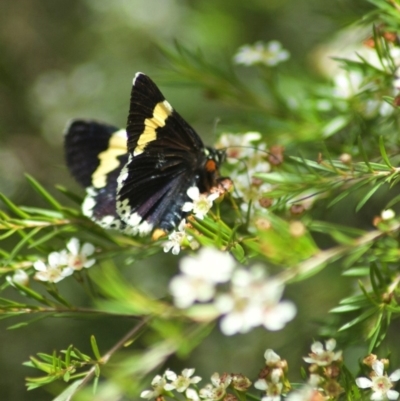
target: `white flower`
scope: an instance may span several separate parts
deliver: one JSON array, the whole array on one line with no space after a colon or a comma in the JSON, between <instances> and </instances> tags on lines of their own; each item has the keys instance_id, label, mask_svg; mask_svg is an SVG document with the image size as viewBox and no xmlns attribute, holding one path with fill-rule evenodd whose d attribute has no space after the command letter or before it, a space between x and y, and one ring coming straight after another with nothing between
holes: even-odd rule
<instances>
[{"instance_id":1,"label":"white flower","mask_svg":"<svg viewBox=\"0 0 400 401\"><path fill-rule=\"evenodd\" d=\"M40 260L36 261L33 266L37 272L34 277L36 279L42 281L46 281L52 283L56 283L60 281L69 275L73 274L74 270L69 267L65 267L66 263L66 251L60 252L53 252L48 255L48 264L46 264Z\"/></svg>"},{"instance_id":2,"label":"white flower","mask_svg":"<svg viewBox=\"0 0 400 401\"><path fill-rule=\"evenodd\" d=\"M186 202L182 207L182 211L187 212L191 212L199 219L203 219L204 217L212 207L213 201L219 197L218 193L213 193L208 195L206 194L200 194L198 187L190 187L187 191L187 195L191 198L193 202Z\"/></svg>"},{"instance_id":3,"label":"white flower","mask_svg":"<svg viewBox=\"0 0 400 401\"><path fill-rule=\"evenodd\" d=\"M252 45L245 45L240 48L234 57L234 62L237 64L242 64L248 66L256 64L264 64L271 67L289 59L290 53L285 49L283 49L281 43L277 41L271 41L265 44L265 43L259 41Z\"/></svg>"},{"instance_id":4,"label":"white flower","mask_svg":"<svg viewBox=\"0 0 400 401\"><path fill-rule=\"evenodd\" d=\"M371 400L386 400L384 399L395 400L399 398L399 392L392 390L393 382L400 380L400 369L395 370L392 374L388 377L386 373L384 375L384 365L381 361L377 360L372 364L372 368L374 372L371 378L361 377L356 379L356 383L358 387L365 389L366 388L371 388L372 391Z\"/></svg>"},{"instance_id":5,"label":"white flower","mask_svg":"<svg viewBox=\"0 0 400 401\"><path fill-rule=\"evenodd\" d=\"M308 357L303 357L305 362L310 363L316 364L319 366L326 366L331 364L331 363L340 359L342 355L342 351L334 352L333 351L336 346L336 339L330 339L325 342L325 350L321 342L314 342L311 347L311 352Z\"/></svg>"},{"instance_id":6,"label":"white flower","mask_svg":"<svg viewBox=\"0 0 400 401\"><path fill-rule=\"evenodd\" d=\"M15 283L19 284L23 286L28 286L29 282L29 276L25 271L25 270L18 269L14 272L13 276L6 276L6 279L10 285L14 286L14 282Z\"/></svg>"},{"instance_id":7,"label":"white flower","mask_svg":"<svg viewBox=\"0 0 400 401\"><path fill-rule=\"evenodd\" d=\"M232 281L231 292L217 297L215 303L216 308L225 315L221 320L220 326L223 333L227 335L231 335L237 333L246 333L256 326L263 325L270 330L278 330L284 327L284 325L294 317L296 310L294 304L288 301L279 302L283 292L283 285L276 280L266 278L263 267L259 266L255 266L250 270L238 269L233 273Z\"/></svg>"},{"instance_id":8,"label":"white flower","mask_svg":"<svg viewBox=\"0 0 400 401\"><path fill-rule=\"evenodd\" d=\"M184 218L178 226L178 230L174 230L168 237L168 241L165 242L163 249L166 253L171 250L172 254L177 255L179 254L183 241L188 241L192 249L197 249L199 246L198 242L194 240L192 236L188 235L185 231L186 220Z\"/></svg>"},{"instance_id":9,"label":"white flower","mask_svg":"<svg viewBox=\"0 0 400 401\"><path fill-rule=\"evenodd\" d=\"M222 134L219 138L217 143L215 146L219 149L226 149L226 153L227 161L231 164L235 164L242 160L246 159L252 156L255 152L255 145L253 142L259 141L261 138L261 134L257 132L249 132L244 134L232 134L228 133Z\"/></svg>"},{"instance_id":10,"label":"white flower","mask_svg":"<svg viewBox=\"0 0 400 401\"><path fill-rule=\"evenodd\" d=\"M382 220L390 220L394 218L395 216L395 212L391 209L386 209L381 212L381 216Z\"/></svg>"},{"instance_id":11,"label":"white flower","mask_svg":"<svg viewBox=\"0 0 400 401\"><path fill-rule=\"evenodd\" d=\"M283 383L277 382L279 383L268 383L268 385L266 389L265 388L266 392L267 395L262 398L261 401L280 401L281 399L281 395L283 387Z\"/></svg>"},{"instance_id":12,"label":"white flower","mask_svg":"<svg viewBox=\"0 0 400 401\"><path fill-rule=\"evenodd\" d=\"M170 290L174 298L175 305L181 308L185 308L191 305L196 301L205 302L212 299L215 293L215 285L229 280L233 269L235 265L235 262L231 255L216 250L212 248L202 248L195 258L189 256L182 259L180 265L181 274L173 278L170 283Z\"/></svg>"},{"instance_id":13,"label":"white flower","mask_svg":"<svg viewBox=\"0 0 400 401\"><path fill-rule=\"evenodd\" d=\"M208 384L202 389L201 389L199 393L201 398L205 401L213 401L220 400L226 395L226 389L230 384L233 378L229 375L223 375L221 378L218 373L214 373L211 377L212 384Z\"/></svg>"},{"instance_id":14,"label":"white flower","mask_svg":"<svg viewBox=\"0 0 400 401\"><path fill-rule=\"evenodd\" d=\"M333 78L334 82L334 95L339 98L347 99L352 97L356 95L360 90L363 79L363 76L360 71L352 70L348 71L342 70L336 74Z\"/></svg>"},{"instance_id":15,"label":"white flower","mask_svg":"<svg viewBox=\"0 0 400 401\"><path fill-rule=\"evenodd\" d=\"M291 393L287 398L287 401L318 401L327 399L327 397L323 396L319 390L318 385L321 379L321 377L317 374L310 374L309 378L308 383L299 390Z\"/></svg>"},{"instance_id":16,"label":"white flower","mask_svg":"<svg viewBox=\"0 0 400 401\"><path fill-rule=\"evenodd\" d=\"M266 361L266 365L269 366L275 366L279 361L280 363L281 359L279 355L275 353L272 349L267 349L264 354L264 357Z\"/></svg>"},{"instance_id":17,"label":"white flower","mask_svg":"<svg viewBox=\"0 0 400 401\"><path fill-rule=\"evenodd\" d=\"M188 389L191 384L196 384L201 381L201 377L197 376L191 377L194 373L196 369L190 368L192 369L185 369L182 371L182 375L177 375L173 371L169 370L166 371L165 376L168 380L171 380L171 383L167 383L163 388L168 391L175 390L181 393Z\"/></svg>"},{"instance_id":18,"label":"white flower","mask_svg":"<svg viewBox=\"0 0 400 401\"><path fill-rule=\"evenodd\" d=\"M151 383L152 389L153 390L144 390L140 395L141 398L152 399L152 398L156 398L163 393L166 382L165 378L162 376L158 375L156 376L155 376Z\"/></svg>"},{"instance_id":19,"label":"white flower","mask_svg":"<svg viewBox=\"0 0 400 401\"><path fill-rule=\"evenodd\" d=\"M88 243L83 244L82 248L80 248L80 244L78 238L71 238L67 245L67 248L69 252L67 255L67 259L66 263L68 267L72 268L73 270L78 271L84 268L89 268L95 263L95 259L87 259L95 252L95 248L92 244Z\"/></svg>"}]
</instances>

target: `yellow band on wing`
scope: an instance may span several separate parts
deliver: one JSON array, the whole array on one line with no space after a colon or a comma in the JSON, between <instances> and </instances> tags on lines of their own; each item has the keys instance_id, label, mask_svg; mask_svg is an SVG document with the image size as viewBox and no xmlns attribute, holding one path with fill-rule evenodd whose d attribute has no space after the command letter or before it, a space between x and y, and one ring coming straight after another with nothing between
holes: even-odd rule
<instances>
[{"instance_id":1,"label":"yellow band on wing","mask_svg":"<svg viewBox=\"0 0 400 401\"><path fill-rule=\"evenodd\" d=\"M134 156L140 155L144 150L148 143L156 140L157 136L156 129L160 127L164 127L167 119L172 113L173 110L170 104L165 100L163 102L159 102L155 107L153 113L153 117L145 119L144 126L145 124L145 129L139 138L136 146L134 150Z\"/></svg>"},{"instance_id":2,"label":"yellow band on wing","mask_svg":"<svg viewBox=\"0 0 400 401\"><path fill-rule=\"evenodd\" d=\"M99 153L98 158L101 161L98 167L92 175L92 185L96 188L102 188L106 186L107 174L114 170L120 166L120 164L117 158L119 156L127 153L127 135L125 130L119 130L110 137L109 144L108 148L104 152Z\"/></svg>"}]
</instances>

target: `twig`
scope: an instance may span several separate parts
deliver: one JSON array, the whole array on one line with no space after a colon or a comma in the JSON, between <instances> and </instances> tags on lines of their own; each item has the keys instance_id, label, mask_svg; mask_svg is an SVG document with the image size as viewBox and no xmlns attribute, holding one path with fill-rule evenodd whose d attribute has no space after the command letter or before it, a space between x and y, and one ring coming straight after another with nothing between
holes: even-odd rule
<instances>
[{"instance_id":1,"label":"twig","mask_svg":"<svg viewBox=\"0 0 400 401\"><path fill-rule=\"evenodd\" d=\"M129 340L143 328L148 322L151 318L146 316L139 324L135 326L124 336L108 351L103 355L99 361L102 364L106 364L115 352L122 348L127 341ZM92 380L95 374L96 368L95 364L88 372L84 379L83 379L79 385L69 397L65 400L69 401L73 399L71 398L80 390L91 380Z\"/></svg>"}]
</instances>

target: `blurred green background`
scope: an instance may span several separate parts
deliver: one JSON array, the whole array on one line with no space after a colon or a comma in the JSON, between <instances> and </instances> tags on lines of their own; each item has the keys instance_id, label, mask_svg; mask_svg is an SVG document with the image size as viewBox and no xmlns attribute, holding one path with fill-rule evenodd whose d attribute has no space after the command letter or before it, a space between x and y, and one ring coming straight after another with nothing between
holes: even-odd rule
<instances>
[{"instance_id":1,"label":"blurred green background","mask_svg":"<svg viewBox=\"0 0 400 401\"><path fill-rule=\"evenodd\" d=\"M211 1L181 0L2 0L0 4L0 190L19 204L35 205L41 202L25 183L24 172L31 174L63 202L68 203L53 187L57 183L82 192L69 176L63 160L63 129L68 120L76 117L97 118L124 128L126 122L132 78L137 71L145 72L159 84L170 102L198 131L209 144L213 141L214 121L221 116L234 127L236 114L218 101L207 98L199 88L174 85L166 79L166 73L171 67L156 45L173 48L175 40L190 49L200 48L206 57L230 60L240 45L257 41L279 40L291 53L290 66L315 79L319 79L312 56L316 48L333 39L335 33L363 15L370 5L365 0L215 0ZM196 367L198 375L206 378L216 371L238 371L254 378L264 363L263 355L265 348L273 348L293 365L293 378L298 377L298 368L301 356L307 353L311 339L317 335L317 323L347 290L333 267L307 282L289 289L288 297L295 300L299 307L299 316L283 332L269 333L261 329L231 338L223 337L217 329L193 354L190 361L172 360L169 366L175 368ZM38 351L51 353L53 349L64 349L72 342L82 350L89 352L89 335L96 334L102 352L113 345L133 323L125 319L47 319L17 330L6 330L9 321L2 321L0 327L0 400L49 400L54 397L45 390L25 391L23 377L34 373L20 364ZM164 294L168 279L176 270L176 258L162 254L129 267L124 273L134 282L140 282L142 287L160 295ZM60 283L61 292L77 304L85 302L85 296L72 282ZM315 317L313 321L303 321L302 314ZM57 394L57 386L50 390Z\"/></svg>"}]
</instances>

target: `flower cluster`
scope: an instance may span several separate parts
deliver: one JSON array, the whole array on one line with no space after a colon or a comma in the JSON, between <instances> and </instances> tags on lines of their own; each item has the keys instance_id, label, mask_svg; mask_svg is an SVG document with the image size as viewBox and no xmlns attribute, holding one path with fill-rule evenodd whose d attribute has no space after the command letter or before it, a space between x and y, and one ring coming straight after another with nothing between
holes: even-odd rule
<instances>
[{"instance_id":1,"label":"flower cluster","mask_svg":"<svg viewBox=\"0 0 400 401\"><path fill-rule=\"evenodd\" d=\"M365 377L360 377L356 379L356 383L359 388L366 389L371 389L372 393L371 396L371 400L383 400L387 399L392 400L397 400L399 397L399 392L392 389L396 381L400 380L400 369L398 369L388 376L385 372L389 361L385 359L378 360L376 355L371 354L362 361L370 369L369 378Z\"/></svg>"},{"instance_id":2,"label":"flower cluster","mask_svg":"<svg viewBox=\"0 0 400 401\"><path fill-rule=\"evenodd\" d=\"M308 381L301 389L288 393L292 387L287 377L288 371L288 363L270 348L264 352L265 365L261 370L253 386L258 390L262 391L261 401L281 401L283 397L289 401L325 401L338 399L343 396L344 390L339 383L342 367L342 351L334 351L337 342L333 338L325 341L325 346L320 342L314 342L311 347L311 353L303 359L310 364L309 370L310 374ZM200 376L193 376L196 369L190 369L184 369L180 375L168 369L161 375L155 376L151 383L152 390L144 390L141 394L141 398L149 399L164 400L165 396L177 399L173 391L184 395L186 400L193 401L236 401L241 398L238 394L245 398L251 394L247 394L253 383L243 374L214 373L211 377L210 383L201 388L196 387L201 380ZM378 360L376 355L371 354L363 360L364 365L370 369L369 377L360 377L356 379L357 386L362 389L371 389L371 400L398 400L400 393L393 389L394 383L400 380L400 368L388 376L385 372L389 363L387 359ZM251 399L255 399L255 395L251 395ZM228 391L233 390L235 395Z\"/></svg>"},{"instance_id":3,"label":"flower cluster","mask_svg":"<svg viewBox=\"0 0 400 401\"><path fill-rule=\"evenodd\" d=\"M178 229L173 231L169 234L168 239L164 244L163 249L167 254L170 250L172 254L177 255L180 253L181 248L185 246L189 246L193 250L198 248L199 246L198 242L191 236L186 233L185 228L187 224L186 220L182 219L178 227Z\"/></svg>"},{"instance_id":4,"label":"flower cluster","mask_svg":"<svg viewBox=\"0 0 400 401\"><path fill-rule=\"evenodd\" d=\"M66 277L71 275L76 271L91 267L95 263L95 259L89 257L94 253L95 249L93 245L85 242L81 248L78 238L71 238L67 244L65 249L59 252L53 252L48 255L48 262L46 263L41 260L36 261L33 266L36 272L34 277L36 280L53 283L57 283Z\"/></svg>"},{"instance_id":5,"label":"flower cluster","mask_svg":"<svg viewBox=\"0 0 400 401\"><path fill-rule=\"evenodd\" d=\"M229 175L234 183L234 194L240 199L241 203L240 208L244 213L248 213L248 208L251 206L252 215L263 216L272 202L266 195L271 188L269 184L265 183L257 177L257 174L268 173L271 169L271 165L280 164L283 160L283 151L274 153L272 147L268 153L264 143L255 144L261 140L261 134L257 132L249 132L244 134L232 134L228 133L221 135L216 145L217 148L226 148ZM252 223L256 224L256 218L250 220L250 230L254 229Z\"/></svg>"},{"instance_id":6,"label":"flower cluster","mask_svg":"<svg viewBox=\"0 0 400 401\"><path fill-rule=\"evenodd\" d=\"M301 389L290 394L288 398L289 401L312 400L319 400L336 399L344 390L339 383L342 364L342 351L334 351L336 344L336 339L330 339L325 342L325 346L320 342L314 342L311 346L311 352L308 356L303 358L305 362L310 364L309 370L310 376L307 384Z\"/></svg>"},{"instance_id":7,"label":"flower cluster","mask_svg":"<svg viewBox=\"0 0 400 401\"><path fill-rule=\"evenodd\" d=\"M237 64L241 64L247 66L251 66L257 64L261 64L265 65L269 67L273 67L289 59L290 54L287 50L283 48L280 42L274 40L267 43L264 43L260 41L252 45L245 45L239 48L237 52L234 57L234 62Z\"/></svg>"},{"instance_id":8,"label":"flower cluster","mask_svg":"<svg viewBox=\"0 0 400 401\"><path fill-rule=\"evenodd\" d=\"M195 369L190 369L184 369L181 375L177 375L176 373L171 370L167 369L162 376L159 375L155 376L151 383L153 389L149 390L144 390L141 394L141 398L150 399L156 398L163 394L167 392L176 391L179 393L185 393L186 398L190 400L198 400L197 389L189 387L193 384L196 384L201 381L201 377L197 376L192 377L194 373Z\"/></svg>"},{"instance_id":9,"label":"flower cluster","mask_svg":"<svg viewBox=\"0 0 400 401\"><path fill-rule=\"evenodd\" d=\"M187 400L196 401L215 401L225 399L225 396L231 396L232 401L237 399L231 394L227 393L228 386L239 392L246 392L250 387L252 383L248 378L240 374L222 374L214 373L211 377L211 382L200 389L195 385L201 381L201 377L197 376L192 377L194 373L195 369L184 369L180 376L168 369L167 369L162 376L158 375L151 381L152 390L144 390L141 394L141 398L150 399L161 399L162 396L167 395L175 398L173 391L183 394L184 393Z\"/></svg>"},{"instance_id":10,"label":"flower cluster","mask_svg":"<svg viewBox=\"0 0 400 401\"><path fill-rule=\"evenodd\" d=\"M363 99L358 104L358 111L368 118L378 115L383 116L387 116L393 113L394 107L382 98L385 96L396 96L400 88L399 72L400 60L400 48L396 42L385 37L385 48L387 51L387 58L378 53L373 39L365 41L360 40L357 33L350 29L342 33L337 39L320 52L321 60L315 60L320 64L322 72L332 79L333 83L333 97L339 99L347 100L352 99ZM379 80L370 78L369 71L377 72L381 71L385 80L388 74L392 74L392 84L385 89ZM352 66L344 69L330 68L331 61L327 60L337 56L349 61ZM343 42L348 41L347 49L347 53L343 51ZM393 73L393 66L399 67ZM356 43L354 43L354 37L358 37Z\"/></svg>"},{"instance_id":11,"label":"flower cluster","mask_svg":"<svg viewBox=\"0 0 400 401\"><path fill-rule=\"evenodd\" d=\"M211 248L203 248L196 256L183 258L180 265L181 274L174 277L170 283L170 290L174 298L175 305L180 308L188 308L196 302L211 302L218 315L222 316L220 324L221 330L224 334L229 335L248 332L255 327L262 325L269 330L280 330L296 315L295 305L289 301L281 301L284 288L283 283L278 280L266 277L263 266L254 266L250 269L236 266L236 262L230 255ZM228 291L224 290L217 291L217 285L229 282Z\"/></svg>"},{"instance_id":12,"label":"flower cluster","mask_svg":"<svg viewBox=\"0 0 400 401\"><path fill-rule=\"evenodd\" d=\"M288 366L286 360L282 360L279 355L275 353L272 349L267 349L264 355L266 361L265 366L261 371L259 375L258 380L254 383L254 387L265 392L265 396L262 397L261 401L280 401L281 395L286 393L290 389L290 385L286 375L288 370Z\"/></svg>"},{"instance_id":13,"label":"flower cluster","mask_svg":"<svg viewBox=\"0 0 400 401\"><path fill-rule=\"evenodd\" d=\"M216 200L221 194L218 192L213 192L209 194L201 194L198 187L190 187L187 191L188 196L193 202L185 202L182 208L182 212L190 212L197 218L202 220L211 208L214 200ZM192 249L196 249L200 246L192 237L186 233L185 228L188 223L185 219L183 219L176 230L169 234L168 239L164 244L163 248L165 253L171 251L173 255L178 255L182 247L188 246Z\"/></svg>"}]
</instances>

